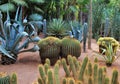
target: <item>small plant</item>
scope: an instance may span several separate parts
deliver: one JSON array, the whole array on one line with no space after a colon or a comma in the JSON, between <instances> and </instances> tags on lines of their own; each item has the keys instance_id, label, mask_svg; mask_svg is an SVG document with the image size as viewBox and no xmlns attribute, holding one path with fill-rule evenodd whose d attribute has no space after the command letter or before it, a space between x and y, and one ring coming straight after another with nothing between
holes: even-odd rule
<instances>
[{"instance_id":1,"label":"small plant","mask_svg":"<svg viewBox=\"0 0 120 84\"><path fill-rule=\"evenodd\" d=\"M49 22L47 31L47 35L50 36L54 36L59 38L63 38L64 36L68 35L67 30L68 32L68 27L65 22L66 21L64 21L60 19L53 19L53 20Z\"/></svg>"},{"instance_id":2,"label":"small plant","mask_svg":"<svg viewBox=\"0 0 120 84\"><path fill-rule=\"evenodd\" d=\"M113 49L112 44L109 44L106 48L105 50L104 48L102 53L105 53L105 55L100 55L104 57L105 61L107 66L111 66L113 62L117 59L118 59L119 56L117 57L114 52Z\"/></svg>"},{"instance_id":3,"label":"small plant","mask_svg":"<svg viewBox=\"0 0 120 84\"><path fill-rule=\"evenodd\" d=\"M28 48L28 44L32 42L35 43L33 42L37 42L41 39L37 36L36 32L37 34L37 32L33 24L34 24L34 21L30 22L27 22L27 21L25 18L22 22L22 7L18 7L18 10L17 8L15 19L11 19L9 15L9 12L7 12L7 20L3 23L2 19L2 15L0 11L0 27L1 25L0 30L1 30L0 33L0 43L1 41L0 48L0 53L2 54L1 61L2 64L12 64L16 62L17 58L19 53L31 51L31 52L35 52L35 51L39 50L39 47L35 44L33 48L29 49L25 49ZM20 42L21 42L23 38L25 38L23 43L20 46Z\"/></svg>"}]
</instances>

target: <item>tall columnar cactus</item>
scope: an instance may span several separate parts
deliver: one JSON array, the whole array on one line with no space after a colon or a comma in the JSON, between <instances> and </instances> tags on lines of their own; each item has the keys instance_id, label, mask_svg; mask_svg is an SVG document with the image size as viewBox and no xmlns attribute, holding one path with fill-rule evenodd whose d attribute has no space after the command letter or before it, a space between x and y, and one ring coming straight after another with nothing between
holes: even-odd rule
<instances>
[{"instance_id":1,"label":"tall columnar cactus","mask_svg":"<svg viewBox=\"0 0 120 84\"><path fill-rule=\"evenodd\" d=\"M45 84L46 82L46 76L44 67L41 65L39 65L39 73L44 83Z\"/></svg>"},{"instance_id":2,"label":"tall columnar cactus","mask_svg":"<svg viewBox=\"0 0 120 84\"><path fill-rule=\"evenodd\" d=\"M105 20L104 33L104 37L105 37L109 36L110 30L110 22L109 18L106 18Z\"/></svg>"},{"instance_id":3,"label":"tall columnar cactus","mask_svg":"<svg viewBox=\"0 0 120 84\"><path fill-rule=\"evenodd\" d=\"M91 76L92 76L92 71L93 73L92 68L92 63L90 61L88 64L88 75Z\"/></svg>"},{"instance_id":4,"label":"tall columnar cactus","mask_svg":"<svg viewBox=\"0 0 120 84\"><path fill-rule=\"evenodd\" d=\"M16 73L13 73L10 80L11 83L9 84L17 84L17 77Z\"/></svg>"},{"instance_id":5,"label":"tall columnar cactus","mask_svg":"<svg viewBox=\"0 0 120 84\"><path fill-rule=\"evenodd\" d=\"M89 57L85 57L85 59L84 59L80 70L79 77L78 79L82 81L83 81L83 78L86 66L87 66L88 58Z\"/></svg>"},{"instance_id":6,"label":"tall columnar cactus","mask_svg":"<svg viewBox=\"0 0 120 84\"><path fill-rule=\"evenodd\" d=\"M61 44L61 40L55 37L49 37L45 38L41 40L38 42L38 46L40 47L40 55L41 61L44 65L45 62L45 59L48 58L50 59L51 65L54 65L55 63L59 58Z\"/></svg>"},{"instance_id":7,"label":"tall columnar cactus","mask_svg":"<svg viewBox=\"0 0 120 84\"><path fill-rule=\"evenodd\" d=\"M91 77L89 77L88 80L88 84L93 84L93 81Z\"/></svg>"},{"instance_id":8,"label":"tall columnar cactus","mask_svg":"<svg viewBox=\"0 0 120 84\"><path fill-rule=\"evenodd\" d=\"M44 83L41 77L39 77L38 80L38 84L44 84Z\"/></svg>"},{"instance_id":9,"label":"tall columnar cactus","mask_svg":"<svg viewBox=\"0 0 120 84\"><path fill-rule=\"evenodd\" d=\"M80 67L80 63L81 62L77 61L76 57L72 57L74 65L75 65L76 71L79 71Z\"/></svg>"},{"instance_id":10,"label":"tall columnar cactus","mask_svg":"<svg viewBox=\"0 0 120 84\"><path fill-rule=\"evenodd\" d=\"M97 83L98 71L98 64L94 64L94 66L93 71L94 69L93 73L93 77L94 83Z\"/></svg>"},{"instance_id":11,"label":"tall columnar cactus","mask_svg":"<svg viewBox=\"0 0 120 84\"><path fill-rule=\"evenodd\" d=\"M88 27L87 23L84 23L83 28L83 51L86 52L86 43L87 37Z\"/></svg>"},{"instance_id":12,"label":"tall columnar cactus","mask_svg":"<svg viewBox=\"0 0 120 84\"><path fill-rule=\"evenodd\" d=\"M99 68L98 73L98 84L103 84L103 69L101 68Z\"/></svg>"},{"instance_id":13,"label":"tall columnar cactus","mask_svg":"<svg viewBox=\"0 0 120 84\"><path fill-rule=\"evenodd\" d=\"M77 79L77 74L75 66L73 62L72 56L70 55L68 55L67 59L70 66L71 71L72 70L74 78Z\"/></svg>"},{"instance_id":14,"label":"tall columnar cactus","mask_svg":"<svg viewBox=\"0 0 120 84\"><path fill-rule=\"evenodd\" d=\"M66 73L66 77L70 77L70 72L67 65L66 61L63 57L62 62L62 63L65 73Z\"/></svg>"},{"instance_id":15,"label":"tall columnar cactus","mask_svg":"<svg viewBox=\"0 0 120 84\"><path fill-rule=\"evenodd\" d=\"M54 67L54 74L55 84L60 84L59 71L59 64L56 63Z\"/></svg>"},{"instance_id":16,"label":"tall columnar cactus","mask_svg":"<svg viewBox=\"0 0 120 84\"><path fill-rule=\"evenodd\" d=\"M112 76L111 84L119 84L118 81L118 71L116 70L114 70Z\"/></svg>"},{"instance_id":17,"label":"tall columnar cactus","mask_svg":"<svg viewBox=\"0 0 120 84\"><path fill-rule=\"evenodd\" d=\"M48 82L47 80L48 83L46 84L54 84L54 81L53 72L50 68L47 73L48 75Z\"/></svg>"},{"instance_id":18,"label":"tall columnar cactus","mask_svg":"<svg viewBox=\"0 0 120 84\"><path fill-rule=\"evenodd\" d=\"M61 57L67 58L68 55L76 56L78 58L81 54L81 49L80 42L77 40L73 38L69 37L65 37L62 39L61 52Z\"/></svg>"},{"instance_id":19,"label":"tall columnar cactus","mask_svg":"<svg viewBox=\"0 0 120 84\"><path fill-rule=\"evenodd\" d=\"M109 84L109 78L107 76L105 79L105 83L103 84Z\"/></svg>"}]
</instances>

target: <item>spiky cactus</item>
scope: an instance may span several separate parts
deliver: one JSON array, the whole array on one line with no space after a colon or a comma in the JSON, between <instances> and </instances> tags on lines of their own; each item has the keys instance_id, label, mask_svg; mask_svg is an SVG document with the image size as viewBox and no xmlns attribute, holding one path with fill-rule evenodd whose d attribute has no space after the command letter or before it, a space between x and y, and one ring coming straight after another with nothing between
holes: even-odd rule
<instances>
[{"instance_id":1,"label":"spiky cactus","mask_svg":"<svg viewBox=\"0 0 120 84\"><path fill-rule=\"evenodd\" d=\"M10 84L10 76L3 72L0 72L0 84Z\"/></svg>"},{"instance_id":2,"label":"spiky cactus","mask_svg":"<svg viewBox=\"0 0 120 84\"><path fill-rule=\"evenodd\" d=\"M69 37L65 37L62 39L61 52L61 57L67 58L68 55L76 56L78 58L81 54L81 49L80 42L77 40L73 38Z\"/></svg>"},{"instance_id":3,"label":"spiky cactus","mask_svg":"<svg viewBox=\"0 0 120 84\"><path fill-rule=\"evenodd\" d=\"M63 57L62 62L62 64L66 74L66 77L70 77L70 72L67 65L66 61Z\"/></svg>"},{"instance_id":4,"label":"spiky cactus","mask_svg":"<svg viewBox=\"0 0 120 84\"><path fill-rule=\"evenodd\" d=\"M84 59L80 70L79 77L78 79L82 81L83 81L83 78L86 66L87 66L88 58L89 57L85 57L85 59Z\"/></svg>"},{"instance_id":5,"label":"spiky cactus","mask_svg":"<svg viewBox=\"0 0 120 84\"><path fill-rule=\"evenodd\" d=\"M46 38L45 38L41 40L38 42L38 46L40 47L40 55L41 61L44 65L45 61L45 59L48 58L50 59L51 65L54 65L57 60L59 59L60 49L61 44L61 40L55 37L48 37Z\"/></svg>"},{"instance_id":6,"label":"spiky cactus","mask_svg":"<svg viewBox=\"0 0 120 84\"><path fill-rule=\"evenodd\" d=\"M39 65L39 73L44 83L45 84L46 83L46 79L45 70L43 66L41 65Z\"/></svg>"},{"instance_id":7,"label":"spiky cactus","mask_svg":"<svg viewBox=\"0 0 120 84\"><path fill-rule=\"evenodd\" d=\"M55 82L56 84L60 84L59 71L59 64L56 63L54 67L54 76Z\"/></svg>"},{"instance_id":8,"label":"spiky cactus","mask_svg":"<svg viewBox=\"0 0 120 84\"><path fill-rule=\"evenodd\" d=\"M44 67L46 63L44 65L40 65L41 69L40 70L40 77L38 79L38 83L41 84L116 84L120 83L118 81L118 71L116 70L113 71L113 74L111 80L107 77L106 71L106 67L102 67L98 66L99 65L95 62L93 65L93 66L92 68L92 64L89 60L89 63L88 62L89 58L88 60L88 57L85 57L83 61L81 66L79 65L77 70L77 68L75 64L77 63L75 57L73 57L69 55L68 58L69 62L68 60L68 66L65 59L63 57L62 61L56 62L55 66L54 66L52 70L50 67L47 69L47 74L45 74L45 67ZM61 79L58 72L59 72L60 64L62 64L65 72L68 75L66 76L65 74L64 79L63 77L61 81L60 79ZM87 72L87 74L83 74L86 72ZM76 74L75 72L76 70ZM63 63L60 63L61 62Z\"/></svg>"},{"instance_id":9,"label":"spiky cactus","mask_svg":"<svg viewBox=\"0 0 120 84\"><path fill-rule=\"evenodd\" d=\"M111 84L119 84L118 81L118 71L116 70L114 70L112 76Z\"/></svg>"},{"instance_id":10,"label":"spiky cactus","mask_svg":"<svg viewBox=\"0 0 120 84\"><path fill-rule=\"evenodd\" d=\"M77 74L75 66L71 55L68 55L67 59L70 66L70 68L73 73L73 77L76 79L77 79Z\"/></svg>"},{"instance_id":11,"label":"spiky cactus","mask_svg":"<svg viewBox=\"0 0 120 84\"><path fill-rule=\"evenodd\" d=\"M53 73L52 69L49 69L47 73L48 75L48 79L47 84L54 84L54 80Z\"/></svg>"},{"instance_id":12,"label":"spiky cactus","mask_svg":"<svg viewBox=\"0 0 120 84\"><path fill-rule=\"evenodd\" d=\"M16 73L13 73L10 80L11 83L9 84L17 84L17 77Z\"/></svg>"}]
</instances>

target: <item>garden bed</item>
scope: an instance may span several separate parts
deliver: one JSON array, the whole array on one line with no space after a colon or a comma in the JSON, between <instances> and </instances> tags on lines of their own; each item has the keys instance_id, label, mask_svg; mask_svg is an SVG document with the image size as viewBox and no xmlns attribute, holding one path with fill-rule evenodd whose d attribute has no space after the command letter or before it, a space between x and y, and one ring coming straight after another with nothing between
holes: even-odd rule
<instances>
[{"instance_id":1,"label":"garden bed","mask_svg":"<svg viewBox=\"0 0 120 84\"><path fill-rule=\"evenodd\" d=\"M16 72L18 76L18 84L32 84L39 76L38 66L40 63L40 61L39 52L32 53L30 52L26 52L28 53L23 53L19 54L19 56L17 62L15 64L7 65L1 65L0 63L0 72L8 72L6 73L11 74L12 72ZM88 56L91 61L93 62L93 58L95 58L97 54L95 53L98 52L98 45L97 45L95 40L92 40L92 49L90 50L87 49L86 53L83 53L82 51L80 58L79 56L78 60L81 61L83 60L85 56ZM107 73L109 76L110 77L111 77L112 71L114 68L118 70L119 73L120 71L120 58L118 58L113 64L111 67L107 67ZM103 61L101 57L98 56L98 58L99 62L98 62L101 66L105 66L105 62ZM59 73L60 73L60 77L64 76L64 74L65 74L63 69L61 66ZM120 55L120 50L118 50L117 55ZM31 46L33 45L31 44L30 44ZM120 81L120 76L119 79Z\"/></svg>"}]
</instances>

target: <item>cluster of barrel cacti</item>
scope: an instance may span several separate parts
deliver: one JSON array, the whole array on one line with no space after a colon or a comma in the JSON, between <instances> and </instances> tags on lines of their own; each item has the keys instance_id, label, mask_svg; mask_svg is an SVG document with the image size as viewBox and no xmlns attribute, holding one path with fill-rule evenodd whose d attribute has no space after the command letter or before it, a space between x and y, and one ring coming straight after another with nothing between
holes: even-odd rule
<instances>
[{"instance_id":1,"label":"cluster of barrel cacti","mask_svg":"<svg viewBox=\"0 0 120 84\"><path fill-rule=\"evenodd\" d=\"M1 72L0 75L0 84L17 84L17 77L16 73L13 73L11 76L6 74L5 72Z\"/></svg>"},{"instance_id":2,"label":"cluster of barrel cacti","mask_svg":"<svg viewBox=\"0 0 120 84\"><path fill-rule=\"evenodd\" d=\"M44 59L49 58L51 62L51 65L54 65L57 60L61 57L67 58L67 54L68 56L69 54L73 56L79 57L81 53L81 49L80 42L77 40L73 38L69 37L65 37L62 39L61 39L54 37L48 37L43 39L38 42L38 45L40 49L40 55L41 61L44 65L45 61L46 60Z\"/></svg>"},{"instance_id":3,"label":"cluster of barrel cacti","mask_svg":"<svg viewBox=\"0 0 120 84\"><path fill-rule=\"evenodd\" d=\"M113 70L112 77L113 78L109 78L106 73L106 67L102 67L98 66L96 58L94 63L91 63L88 58L89 57L85 57L82 63L79 61L77 61L76 57L72 57L71 55L68 55L67 60L68 60L68 64L64 58L62 60L58 60L55 65L54 68L52 68L50 67L50 63L49 59L47 59L45 64L43 65L39 65L39 69L40 77L38 79L38 84L117 84L119 83L118 78L118 72L117 70ZM60 67L64 67L63 68L65 72L65 76L61 78L59 73Z\"/></svg>"}]
</instances>

